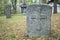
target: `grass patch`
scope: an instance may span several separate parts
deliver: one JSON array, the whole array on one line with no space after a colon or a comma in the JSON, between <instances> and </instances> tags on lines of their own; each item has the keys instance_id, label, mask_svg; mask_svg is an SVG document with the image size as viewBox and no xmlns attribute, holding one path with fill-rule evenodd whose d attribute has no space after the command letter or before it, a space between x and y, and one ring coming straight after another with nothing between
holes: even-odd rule
<instances>
[{"instance_id":1,"label":"grass patch","mask_svg":"<svg viewBox=\"0 0 60 40\"><path fill-rule=\"evenodd\" d=\"M14 34L10 34L11 39L12 38L16 38L16 35Z\"/></svg>"},{"instance_id":2,"label":"grass patch","mask_svg":"<svg viewBox=\"0 0 60 40\"><path fill-rule=\"evenodd\" d=\"M2 39L6 39L11 40L9 39L16 40L21 40L22 39L23 40L24 38L28 39L25 37L27 31L26 27L27 29L26 24L26 16L23 14L15 14L13 15L12 13L12 18L8 19L6 19L6 16L1 16L0 19L0 35ZM51 23L51 28L52 34L51 32L52 38L57 36L58 40L60 37L60 14L54 14L53 16L52 14L51 21L52 25ZM44 40L46 38L41 39L43 38L34 38L40 40ZM33 39L33 38L32 37L32 39Z\"/></svg>"},{"instance_id":3,"label":"grass patch","mask_svg":"<svg viewBox=\"0 0 60 40\"><path fill-rule=\"evenodd\" d=\"M5 35L1 37L3 38L1 39L6 39L10 40L11 39L15 40L16 39L17 40L23 35L25 34L22 34L26 32L26 16L23 14L12 14L12 17L8 19L7 20L6 16L0 16L0 31L1 35ZM17 39L16 37L17 35ZM4 37L5 36L7 37Z\"/></svg>"},{"instance_id":4,"label":"grass patch","mask_svg":"<svg viewBox=\"0 0 60 40\"><path fill-rule=\"evenodd\" d=\"M8 19L12 20L21 19L26 17L25 14L11 14L11 18ZM5 17L7 16L0 16L0 20L9 20Z\"/></svg>"}]
</instances>

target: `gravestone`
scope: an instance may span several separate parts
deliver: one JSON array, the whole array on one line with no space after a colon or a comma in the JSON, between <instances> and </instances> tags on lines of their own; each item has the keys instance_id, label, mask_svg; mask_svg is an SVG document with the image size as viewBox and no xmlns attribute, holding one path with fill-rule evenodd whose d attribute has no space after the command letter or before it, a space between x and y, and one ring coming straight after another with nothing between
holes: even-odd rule
<instances>
[{"instance_id":1,"label":"gravestone","mask_svg":"<svg viewBox=\"0 0 60 40\"><path fill-rule=\"evenodd\" d=\"M5 5L5 12L6 18L11 18L11 5Z\"/></svg>"},{"instance_id":2,"label":"gravestone","mask_svg":"<svg viewBox=\"0 0 60 40\"><path fill-rule=\"evenodd\" d=\"M24 12L27 7L27 4L25 3L23 3L20 5L21 9L21 13L25 13Z\"/></svg>"},{"instance_id":3,"label":"gravestone","mask_svg":"<svg viewBox=\"0 0 60 40\"><path fill-rule=\"evenodd\" d=\"M51 24L51 17L52 11L52 7L51 7L47 5L39 5L33 4L35 5L29 5L26 10L27 20L27 28L28 32L27 30L29 37L38 37L42 36L46 37L50 36Z\"/></svg>"}]
</instances>

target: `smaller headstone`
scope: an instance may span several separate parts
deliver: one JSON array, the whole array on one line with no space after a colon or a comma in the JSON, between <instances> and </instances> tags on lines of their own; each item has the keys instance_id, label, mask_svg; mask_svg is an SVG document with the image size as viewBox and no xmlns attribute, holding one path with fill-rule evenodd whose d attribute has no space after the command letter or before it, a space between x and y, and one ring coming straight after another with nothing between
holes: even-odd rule
<instances>
[{"instance_id":1,"label":"smaller headstone","mask_svg":"<svg viewBox=\"0 0 60 40\"><path fill-rule=\"evenodd\" d=\"M25 3L23 3L20 5L21 9L21 13L25 13L24 12L27 7L27 4Z\"/></svg>"},{"instance_id":2,"label":"smaller headstone","mask_svg":"<svg viewBox=\"0 0 60 40\"><path fill-rule=\"evenodd\" d=\"M5 5L5 12L6 18L11 18L11 5Z\"/></svg>"}]
</instances>

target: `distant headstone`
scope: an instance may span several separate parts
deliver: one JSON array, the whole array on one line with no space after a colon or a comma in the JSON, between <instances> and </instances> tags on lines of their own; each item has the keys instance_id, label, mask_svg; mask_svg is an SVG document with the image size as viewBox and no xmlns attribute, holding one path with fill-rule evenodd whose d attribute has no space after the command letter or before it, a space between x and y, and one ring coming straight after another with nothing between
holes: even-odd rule
<instances>
[{"instance_id":1,"label":"distant headstone","mask_svg":"<svg viewBox=\"0 0 60 40\"><path fill-rule=\"evenodd\" d=\"M33 4L35 5L29 5L26 10L27 20L27 28L29 37L38 37L43 36L47 37L50 36L51 26L51 17L52 11L52 7L51 7L47 5L37 5Z\"/></svg>"},{"instance_id":2,"label":"distant headstone","mask_svg":"<svg viewBox=\"0 0 60 40\"><path fill-rule=\"evenodd\" d=\"M11 18L11 5L5 5L5 12L6 18Z\"/></svg>"},{"instance_id":3,"label":"distant headstone","mask_svg":"<svg viewBox=\"0 0 60 40\"><path fill-rule=\"evenodd\" d=\"M25 3L23 3L20 5L21 9L21 13L25 13L24 12L27 7L27 4Z\"/></svg>"}]
</instances>

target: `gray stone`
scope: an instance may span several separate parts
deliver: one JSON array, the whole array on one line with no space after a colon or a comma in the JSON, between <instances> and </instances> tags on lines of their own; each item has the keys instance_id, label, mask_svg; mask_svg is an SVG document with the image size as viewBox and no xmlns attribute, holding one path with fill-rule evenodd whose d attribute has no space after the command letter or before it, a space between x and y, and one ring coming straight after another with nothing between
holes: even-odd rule
<instances>
[{"instance_id":1,"label":"gray stone","mask_svg":"<svg viewBox=\"0 0 60 40\"><path fill-rule=\"evenodd\" d=\"M11 5L5 5L5 12L6 18L11 18Z\"/></svg>"},{"instance_id":2,"label":"gray stone","mask_svg":"<svg viewBox=\"0 0 60 40\"><path fill-rule=\"evenodd\" d=\"M46 37L50 36L50 32L51 28L50 30L51 26L51 17L52 11L52 7L45 5L37 5L33 4L35 5L29 5L26 10L27 20L27 28L29 37L33 37L44 36Z\"/></svg>"}]
</instances>

